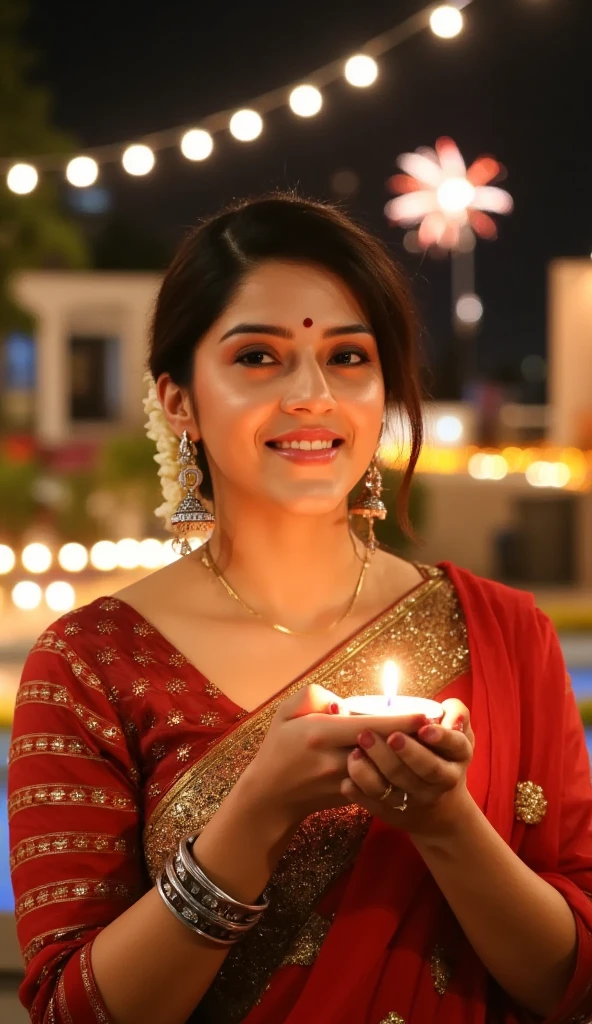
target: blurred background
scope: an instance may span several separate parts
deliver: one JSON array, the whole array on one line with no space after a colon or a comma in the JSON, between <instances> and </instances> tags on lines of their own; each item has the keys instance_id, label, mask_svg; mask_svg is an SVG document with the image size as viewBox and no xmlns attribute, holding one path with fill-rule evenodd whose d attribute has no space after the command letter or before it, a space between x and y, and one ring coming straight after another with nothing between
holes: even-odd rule
<instances>
[{"instance_id":1,"label":"blurred background","mask_svg":"<svg viewBox=\"0 0 592 1024\"><path fill-rule=\"evenodd\" d=\"M427 441L411 497L420 544L405 542L390 516L381 527L381 539L404 554L428 563L448 559L474 571L532 591L557 626L589 738L592 733L592 155L587 77L592 10L588 0L460 0L444 5L403 0L349 5L303 1L287 10L271 2L201 5L182 0L102 0L87 11L66 0L2 0L0 7L0 1017L9 1024L27 1019L15 998L21 970L12 917L6 813L6 774L14 700L22 663L35 638L57 615L126 584L176 557L152 514L160 499L153 445L144 435L143 374L148 319L163 270L187 228L231 199L281 189L338 202L383 239L411 277L421 314ZM387 439L382 454L387 503L393 507L407 443L403 428Z\"/></svg>"}]
</instances>

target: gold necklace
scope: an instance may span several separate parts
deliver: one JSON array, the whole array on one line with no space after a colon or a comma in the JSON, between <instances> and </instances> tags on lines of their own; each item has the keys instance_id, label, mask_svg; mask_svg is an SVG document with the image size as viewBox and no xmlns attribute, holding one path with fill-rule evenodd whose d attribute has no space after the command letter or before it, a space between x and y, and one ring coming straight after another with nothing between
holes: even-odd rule
<instances>
[{"instance_id":1,"label":"gold necklace","mask_svg":"<svg viewBox=\"0 0 592 1024\"><path fill-rule=\"evenodd\" d=\"M297 631L270 620L247 604L230 585L214 561L209 550L209 544L205 543L201 551L201 560L203 565L214 574L230 596L240 604L245 610L277 631L287 635L306 636L326 632L334 628L347 618L352 611L362 588L369 561L368 556L364 560L358 581L354 592L344 612L328 626L316 630L306 631Z\"/></svg>"}]
</instances>

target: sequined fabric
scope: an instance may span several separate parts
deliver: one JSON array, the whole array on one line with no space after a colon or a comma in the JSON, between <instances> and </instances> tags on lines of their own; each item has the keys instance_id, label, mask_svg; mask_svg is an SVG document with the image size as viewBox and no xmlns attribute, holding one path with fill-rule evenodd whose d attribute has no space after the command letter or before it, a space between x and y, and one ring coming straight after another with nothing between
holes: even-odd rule
<instances>
[{"instance_id":1,"label":"sequined fabric","mask_svg":"<svg viewBox=\"0 0 592 1024\"><path fill-rule=\"evenodd\" d=\"M376 690L380 663L395 655L412 685L407 692L431 696L469 668L466 631L452 585L439 570L427 572L423 585L254 716L245 713L216 688L133 609L114 598L104 598L61 618L39 638L27 660L17 698L9 764L9 802L11 857L19 937L27 967L21 995L33 1021L107 1021L92 975L90 949L95 934L150 888L156 872L180 837L207 822L257 751L280 700L305 683L322 682L343 696ZM356 856L368 828L367 812L353 807L310 816L302 826L272 880L272 911L234 960L234 949L200 1008L200 1021L240 1021L263 995L272 971L282 963L312 965L331 926L314 908L323 895Z\"/></svg>"}]
</instances>

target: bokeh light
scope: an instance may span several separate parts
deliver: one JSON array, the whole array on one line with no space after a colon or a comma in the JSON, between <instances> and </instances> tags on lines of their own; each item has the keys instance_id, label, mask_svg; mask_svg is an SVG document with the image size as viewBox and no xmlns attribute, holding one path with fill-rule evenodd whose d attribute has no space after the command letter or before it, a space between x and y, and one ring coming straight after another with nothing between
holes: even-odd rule
<instances>
[{"instance_id":1,"label":"bokeh light","mask_svg":"<svg viewBox=\"0 0 592 1024\"><path fill-rule=\"evenodd\" d=\"M68 582L62 581L55 581L48 585L45 591L45 600L48 607L55 612L64 612L69 610L74 607L76 598L74 589Z\"/></svg>"},{"instance_id":2,"label":"bokeh light","mask_svg":"<svg viewBox=\"0 0 592 1024\"><path fill-rule=\"evenodd\" d=\"M50 550L44 543L31 543L24 548L22 552L21 559L23 565L29 572L36 573L44 573L49 569L52 563L52 555Z\"/></svg>"},{"instance_id":3,"label":"bokeh light","mask_svg":"<svg viewBox=\"0 0 592 1024\"><path fill-rule=\"evenodd\" d=\"M351 57L346 63L344 73L347 81L352 85L356 87L363 88L370 86L376 81L378 74L378 66L375 60L369 56L360 54Z\"/></svg>"},{"instance_id":4,"label":"bokeh light","mask_svg":"<svg viewBox=\"0 0 592 1024\"><path fill-rule=\"evenodd\" d=\"M155 164L155 157L153 151L147 146L143 144L135 144L128 147L123 154L122 161L123 166L127 173L133 176L143 176L149 173L153 168Z\"/></svg>"},{"instance_id":5,"label":"bokeh light","mask_svg":"<svg viewBox=\"0 0 592 1024\"><path fill-rule=\"evenodd\" d=\"M505 458L500 454L477 453L470 458L468 468L469 473L474 479L481 480L493 480L498 481L504 479L508 473L508 464Z\"/></svg>"},{"instance_id":6,"label":"bokeh light","mask_svg":"<svg viewBox=\"0 0 592 1024\"><path fill-rule=\"evenodd\" d=\"M209 157L213 150L213 138L207 131L200 129L191 129L184 134L181 141L181 151L186 158L193 161L200 161Z\"/></svg>"},{"instance_id":7,"label":"bokeh light","mask_svg":"<svg viewBox=\"0 0 592 1024\"><path fill-rule=\"evenodd\" d=\"M116 547L116 553L117 563L121 568L128 569L133 569L139 566L141 557L140 544L138 541L132 538L124 538L117 542Z\"/></svg>"},{"instance_id":8,"label":"bokeh light","mask_svg":"<svg viewBox=\"0 0 592 1024\"><path fill-rule=\"evenodd\" d=\"M459 35L463 28L464 22L462 12L450 4L445 4L435 9L430 16L430 26L434 34L440 38L446 39L450 39Z\"/></svg>"},{"instance_id":9,"label":"bokeh light","mask_svg":"<svg viewBox=\"0 0 592 1024\"><path fill-rule=\"evenodd\" d=\"M33 191L38 183L38 172L31 164L19 163L12 166L8 172L7 177L7 186L14 194L24 195Z\"/></svg>"},{"instance_id":10,"label":"bokeh light","mask_svg":"<svg viewBox=\"0 0 592 1024\"><path fill-rule=\"evenodd\" d=\"M38 607L42 598L42 591L40 586L32 581L21 581L15 585L12 591L12 600L16 607L23 610L31 610Z\"/></svg>"},{"instance_id":11,"label":"bokeh light","mask_svg":"<svg viewBox=\"0 0 592 1024\"><path fill-rule=\"evenodd\" d=\"M66 173L66 177L69 183L74 186L80 188L84 188L94 184L98 177L99 168L97 162L93 159L87 156L81 156L71 159L67 166Z\"/></svg>"},{"instance_id":12,"label":"bokeh light","mask_svg":"<svg viewBox=\"0 0 592 1024\"><path fill-rule=\"evenodd\" d=\"M464 294L457 299L456 308L456 316L461 322L469 324L476 324L482 319L484 311L483 303L479 297L475 294Z\"/></svg>"},{"instance_id":13,"label":"bokeh light","mask_svg":"<svg viewBox=\"0 0 592 1024\"><path fill-rule=\"evenodd\" d=\"M101 571L112 571L118 565L117 547L113 541L103 540L95 543L91 549L90 554L90 560L93 567Z\"/></svg>"},{"instance_id":14,"label":"bokeh light","mask_svg":"<svg viewBox=\"0 0 592 1024\"><path fill-rule=\"evenodd\" d=\"M248 109L241 109L234 114L230 121L229 128L231 133L236 140L245 142L252 141L258 137L261 133L263 128L263 123L261 117L256 111Z\"/></svg>"},{"instance_id":15,"label":"bokeh light","mask_svg":"<svg viewBox=\"0 0 592 1024\"><path fill-rule=\"evenodd\" d=\"M161 567L164 561L163 546L161 541L151 538L146 538L140 542L139 563L142 567L149 569L155 569Z\"/></svg>"},{"instance_id":16,"label":"bokeh light","mask_svg":"<svg viewBox=\"0 0 592 1024\"><path fill-rule=\"evenodd\" d=\"M305 84L296 87L291 91L289 99L289 104L293 112L299 116L304 117L310 117L316 115L321 109L323 101L322 95L320 91L312 85Z\"/></svg>"},{"instance_id":17,"label":"bokeh light","mask_svg":"<svg viewBox=\"0 0 592 1024\"><path fill-rule=\"evenodd\" d=\"M71 542L62 546L58 553L58 561L60 566L65 570L71 572L80 572L88 565L89 557L87 549L81 544L75 542Z\"/></svg>"},{"instance_id":18,"label":"bokeh light","mask_svg":"<svg viewBox=\"0 0 592 1024\"><path fill-rule=\"evenodd\" d=\"M0 575L2 575L10 573L16 564L16 557L12 548L4 544L0 544Z\"/></svg>"},{"instance_id":19,"label":"bokeh light","mask_svg":"<svg viewBox=\"0 0 592 1024\"><path fill-rule=\"evenodd\" d=\"M438 419L436 425L436 434L439 440L445 443L455 443L460 439L463 433L463 426L461 421L458 417L451 415L445 415Z\"/></svg>"}]
</instances>

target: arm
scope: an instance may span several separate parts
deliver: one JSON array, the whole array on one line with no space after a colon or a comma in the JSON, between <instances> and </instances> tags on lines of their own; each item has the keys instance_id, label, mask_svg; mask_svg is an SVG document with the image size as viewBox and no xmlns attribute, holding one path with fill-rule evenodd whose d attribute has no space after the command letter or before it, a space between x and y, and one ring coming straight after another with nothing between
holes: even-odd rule
<instances>
[{"instance_id":1,"label":"arm","mask_svg":"<svg viewBox=\"0 0 592 1024\"><path fill-rule=\"evenodd\" d=\"M141 853L141 795L133 780L136 773L117 714L94 675L77 658L77 676L61 651L36 649L28 658L17 698L9 770L9 806L12 874L19 939L26 963L26 974L19 996L35 1020L82 1024L99 1021L115 1024L182 1024L197 1005L224 960L224 953L196 936L171 914L154 888L149 892ZM261 892L289 836L287 830L251 800L249 786L239 783L199 838L199 864L237 898L251 901Z\"/></svg>"}]
</instances>

